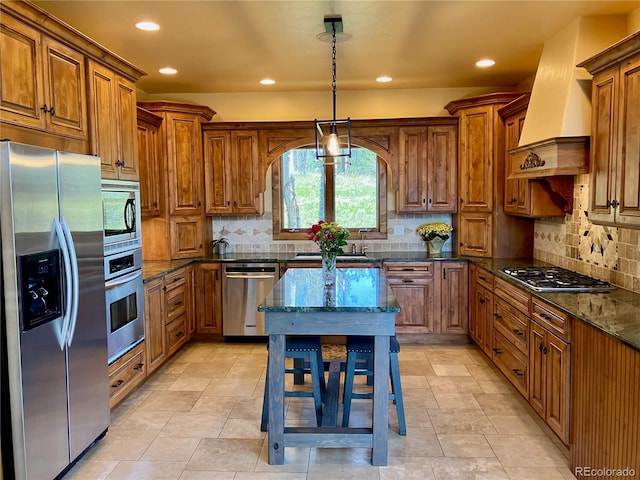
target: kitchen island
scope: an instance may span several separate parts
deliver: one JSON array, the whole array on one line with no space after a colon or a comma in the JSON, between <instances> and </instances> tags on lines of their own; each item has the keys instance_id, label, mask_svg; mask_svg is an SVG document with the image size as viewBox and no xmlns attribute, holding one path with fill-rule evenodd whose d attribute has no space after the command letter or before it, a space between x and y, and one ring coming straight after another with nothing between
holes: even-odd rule
<instances>
[{"instance_id":1,"label":"kitchen island","mask_svg":"<svg viewBox=\"0 0 640 480\"><path fill-rule=\"evenodd\" d=\"M321 270L312 268L290 268L284 275L257 309L265 312L265 325L269 340L268 384L269 388L268 460L270 464L284 464L285 446L344 447L372 448L372 465L387 465L389 382L389 339L395 332L395 314L401 310L382 270L373 268L338 268L336 285L325 289ZM287 335L368 335L374 337L374 390L371 428L344 428L335 426L315 428L303 427L285 427L284 382L285 356L285 339Z\"/></svg>"}]
</instances>

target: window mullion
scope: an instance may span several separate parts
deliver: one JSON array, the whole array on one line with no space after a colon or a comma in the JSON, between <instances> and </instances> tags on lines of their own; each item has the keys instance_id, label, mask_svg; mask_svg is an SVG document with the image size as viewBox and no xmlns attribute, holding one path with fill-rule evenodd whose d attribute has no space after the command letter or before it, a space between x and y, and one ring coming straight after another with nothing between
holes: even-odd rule
<instances>
[{"instance_id":1,"label":"window mullion","mask_svg":"<svg viewBox=\"0 0 640 480\"><path fill-rule=\"evenodd\" d=\"M325 216L326 216L325 220L329 222L335 221L335 165L325 165Z\"/></svg>"}]
</instances>

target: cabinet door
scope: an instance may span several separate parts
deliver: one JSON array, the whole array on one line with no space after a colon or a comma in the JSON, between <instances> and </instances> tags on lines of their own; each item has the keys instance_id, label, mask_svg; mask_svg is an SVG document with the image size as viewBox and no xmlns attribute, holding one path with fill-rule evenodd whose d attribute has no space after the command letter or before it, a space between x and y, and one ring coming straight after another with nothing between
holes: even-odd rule
<instances>
[{"instance_id":1,"label":"cabinet door","mask_svg":"<svg viewBox=\"0 0 640 480\"><path fill-rule=\"evenodd\" d=\"M91 134L92 142L91 153L100 157L102 178L118 179L118 154L117 131L118 119L116 113L116 97L115 74L110 70L94 62L89 62L89 104L92 130Z\"/></svg>"},{"instance_id":2,"label":"cabinet door","mask_svg":"<svg viewBox=\"0 0 640 480\"><path fill-rule=\"evenodd\" d=\"M159 123L151 123L139 117L137 121L138 149L138 164L140 187L140 202L141 214L144 216L157 216L161 214L163 206L161 193L164 187L164 180L163 169L160 164L164 160L162 156L162 136L159 127Z\"/></svg>"},{"instance_id":3,"label":"cabinet door","mask_svg":"<svg viewBox=\"0 0 640 480\"><path fill-rule=\"evenodd\" d=\"M194 265L191 265L185 268L185 278L186 284L185 288L186 292L186 309L187 335L188 341L196 334L196 310L195 297L196 299L195 290L196 286L195 269Z\"/></svg>"},{"instance_id":4,"label":"cabinet door","mask_svg":"<svg viewBox=\"0 0 640 480\"><path fill-rule=\"evenodd\" d=\"M619 204L617 211L616 220L618 224L634 226L640 225L640 56L635 59L623 65L620 70L620 106L619 141L617 174L618 190L616 198Z\"/></svg>"},{"instance_id":5,"label":"cabinet door","mask_svg":"<svg viewBox=\"0 0 640 480\"><path fill-rule=\"evenodd\" d=\"M119 166L118 178L122 180L138 181L138 159L136 113L136 92L134 83L127 80L118 75L115 75L116 99L115 106L115 110L117 142L117 151Z\"/></svg>"},{"instance_id":6,"label":"cabinet door","mask_svg":"<svg viewBox=\"0 0 640 480\"><path fill-rule=\"evenodd\" d=\"M493 212L493 175L494 147L493 143L494 133L494 106L471 108L467 109L460 117L460 140L459 163L460 169L459 176L460 180L459 189L459 212Z\"/></svg>"},{"instance_id":7,"label":"cabinet door","mask_svg":"<svg viewBox=\"0 0 640 480\"><path fill-rule=\"evenodd\" d=\"M41 41L40 33L4 14L0 28L0 79L1 83L0 94L0 108L2 112L2 121L15 124L44 129L46 113L42 110L44 102Z\"/></svg>"},{"instance_id":8,"label":"cabinet door","mask_svg":"<svg viewBox=\"0 0 640 480\"><path fill-rule=\"evenodd\" d=\"M492 256L493 218L491 214L477 213L466 213L458 215L458 231L459 247L458 251L460 255L466 255L488 257Z\"/></svg>"},{"instance_id":9,"label":"cabinet door","mask_svg":"<svg viewBox=\"0 0 640 480\"><path fill-rule=\"evenodd\" d=\"M413 333L440 333L436 331L434 317L434 278L402 278L392 277L387 278L401 308L401 312L396 315L396 326L398 332Z\"/></svg>"},{"instance_id":10,"label":"cabinet door","mask_svg":"<svg viewBox=\"0 0 640 480\"><path fill-rule=\"evenodd\" d=\"M144 287L145 303L145 340L147 363L147 372L150 373L156 370L165 360L167 350L166 346L165 325L163 279L161 278L146 283Z\"/></svg>"},{"instance_id":11,"label":"cabinet door","mask_svg":"<svg viewBox=\"0 0 640 480\"><path fill-rule=\"evenodd\" d=\"M468 320L469 308L468 279L468 267L467 262L444 262L441 267L442 269L441 286L441 333L448 333L467 334L469 330Z\"/></svg>"},{"instance_id":12,"label":"cabinet door","mask_svg":"<svg viewBox=\"0 0 640 480\"><path fill-rule=\"evenodd\" d=\"M197 265L197 309L196 334L222 334L222 303L221 280L221 268L220 264L207 264L203 263Z\"/></svg>"},{"instance_id":13,"label":"cabinet door","mask_svg":"<svg viewBox=\"0 0 640 480\"><path fill-rule=\"evenodd\" d=\"M229 214L233 213L231 186L232 181L230 168L231 166L231 137L229 132L210 132L205 133L203 142L204 154L205 190L205 213L214 215Z\"/></svg>"},{"instance_id":14,"label":"cabinet door","mask_svg":"<svg viewBox=\"0 0 640 480\"><path fill-rule=\"evenodd\" d=\"M529 402L532 407L541 417L545 418L546 402L546 352L548 348L546 345L546 334L545 330L534 322L531 322L530 339L530 377Z\"/></svg>"},{"instance_id":15,"label":"cabinet door","mask_svg":"<svg viewBox=\"0 0 640 480\"><path fill-rule=\"evenodd\" d=\"M510 161L509 150L518 147L519 139L523 128L527 110L523 110L505 119L505 150L504 154L505 162L505 180L504 203L504 209L505 213L516 214L527 214L527 206L529 202L528 195L528 180L524 179L509 179L507 178L511 173L512 162Z\"/></svg>"},{"instance_id":16,"label":"cabinet door","mask_svg":"<svg viewBox=\"0 0 640 480\"><path fill-rule=\"evenodd\" d=\"M447 126L427 126L427 211L432 212L455 213L457 209L457 127L453 125Z\"/></svg>"},{"instance_id":17,"label":"cabinet door","mask_svg":"<svg viewBox=\"0 0 640 480\"><path fill-rule=\"evenodd\" d=\"M617 146L618 114L617 108L619 83L618 67L597 74L593 79L592 94L592 128L591 143L590 204L589 219L597 223L613 223L615 209L611 207L611 200L615 199L615 175Z\"/></svg>"},{"instance_id":18,"label":"cabinet door","mask_svg":"<svg viewBox=\"0 0 640 480\"><path fill-rule=\"evenodd\" d=\"M232 168L232 180L234 181L233 200L233 208L235 213L240 214L255 214L259 215L263 213L261 195L257 187L258 184L257 179L260 174L258 160L258 131L234 131L231 133L232 149L231 165L236 168Z\"/></svg>"},{"instance_id":19,"label":"cabinet door","mask_svg":"<svg viewBox=\"0 0 640 480\"><path fill-rule=\"evenodd\" d=\"M398 177L399 183L397 212L423 212L427 210L427 133L425 127L408 127L399 129L399 168Z\"/></svg>"},{"instance_id":20,"label":"cabinet door","mask_svg":"<svg viewBox=\"0 0 640 480\"><path fill-rule=\"evenodd\" d=\"M170 224L171 258L175 259L202 256L204 251L203 238L204 240L204 224L205 218L200 216L171 216L169 220Z\"/></svg>"},{"instance_id":21,"label":"cabinet door","mask_svg":"<svg viewBox=\"0 0 640 480\"><path fill-rule=\"evenodd\" d=\"M547 332L547 338L546 343L547 349L545 370L546 368L546 403L545 420L550 427L560 438L564 443L568 443L569 435L569 412L570 408L569 395L570 367L569 363L570 359L570 348L568 344L551 333Z\"/></svg>"},{"instance_id":22,"label":"cabinet door","mask_svg":"<svg viewBox=\"0 0 640 480\"><path fill-rule=\"evenodd\" d=\"M169 186L169 214L174 215L194 215L203 213L202 198L202 186L203 176L202 161L201 132L199 120L192 115L176 113L166 113L167 150Z\"/></svg>"},{"instance_id":23,"label":"cabinet door","mask_svg":"<svg viewBox=\"0 0 640 480\"><path fill-rule=\"evenodd\" d=\"M478 292L480 308L479 309L478 331L481 338L481 346L483 350L487 355L491 356L491 351L493 343L493 305L494 295L488 290L482 286L478 286Z\"/></svg>"}]
</instances>

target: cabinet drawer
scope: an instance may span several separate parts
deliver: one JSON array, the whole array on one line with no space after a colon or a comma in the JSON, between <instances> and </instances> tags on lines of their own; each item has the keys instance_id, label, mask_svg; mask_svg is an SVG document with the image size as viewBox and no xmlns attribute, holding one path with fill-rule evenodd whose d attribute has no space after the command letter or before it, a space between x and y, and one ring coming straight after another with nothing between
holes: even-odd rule
<instances>
[{"instance_id":1,"label":"cabinet drawer","mask_svg":"<svg viewBox=\"0 0 640 480\"><path fill-rule=\"evenodd\" d=\"M433 277L433 273L434 267L433 262L384 262L384 269L386 276L414 277Z\"/></svg>"},{"instance_id":2,"label":"cabinet drawer","mask_svg":"<svg viewBox=\"0 0 640 480\"><path fill-rule=\"evenodd\" d=\"M570 325L569 316L565 313L553 307L540 299L534 298L532 302L532 319L549 330L556 335L567 342L570 342Z\"/></svg>"},{"instance_id":3,"label":"cabinet drawer","mask_svg":"<svg viewBox=\"0 0 640 480\"><path fill-rule=\"evenodd\" d=\"M178 350L181 346L185 344L187 340L187 327L186 314L184 314L167 324L166 329L166 334L168 355L171 355Z\"/></svg>"},{"instance_id":4,"label":"cabinet drawer","mask_svg":"<svg viewBox=\"0 0 640 480\"><path fill-rule=\"evenodd\" d=\"M143 342L112 364L109 368L110 402L111 409L117 404L141 382L146 378L146 367L144 359L144 342Z\"/></svg>"},{"instance_id":5,"label":"cabinet drawer","mask_svg":"<svg viewBox=\"0 0 640 480\"><path fill-rule=\"evenodd\" d=\"M167 323L171 322L172 320L186 311L187 292L184 283L182 286L168 291L165 294L165 307Z\"/></svg>"},{"instance_id":6,"label":"cabinet drawer","mask_svg":"<svg viewBox=\"0 0 640 480\"><path fill-rule=\"evenodd\" d=\"M494 297L494 328L498 330L504 337L522 353L528 357L529 345L529 318L523 314L514 307L500 298Z\"/></svg>"},{"instance_id":7,"label":"cabinet drawer","mask_svg":"<svg viewBox=\"0 0 640 480\"><path fill-rule=\"evenodd\" d=\"M165 289L168 291L172 289L185 284L186 278L186 268L181 268L165 275L164 278Z\"/></svg>"},{"instance_id":8,"label":"cabinet drawer","mask_svg":"<svg viewBox=\"0 0 640 480\"><path fill-rule=\"evenodd\" d=\"M486 288L490 291L494 291L494 275L491 273L481 268L477 267L476 270L475 281L479 284Z\"/></svg>"},{"instance_id":9,"label":"cabinet drawer","mask_svg":"<svg viewBox=\"0 0 640 480\"><path fill-rule=\"evenodd\" d=\"M494 329L492 356L494 363L521 394L528 399L529 376L529 371L527 358L513 347L505 337L498 331Z\"/></svg>"},{"instance_id":10,"label":"cabinet drawer","mask_svg":"<svg viewBox=\"0 0 640 480\"><path fill-rule=\"evenodd\" d=\"M494 293L502 298L528 316L530 311L531 295L517 287L497 277L495 279L495 288Z\"/></svg>"}]
</instances>

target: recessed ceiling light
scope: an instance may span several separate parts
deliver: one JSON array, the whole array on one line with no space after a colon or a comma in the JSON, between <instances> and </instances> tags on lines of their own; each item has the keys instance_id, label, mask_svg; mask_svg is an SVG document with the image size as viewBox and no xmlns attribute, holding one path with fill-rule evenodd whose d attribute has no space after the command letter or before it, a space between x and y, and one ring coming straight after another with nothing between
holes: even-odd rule
<instances>
[{"instance_id":1,"label":"recessed ceiling light","mask_svg":"<svg viewBox=\"0 0 640 480\"><path fill-rule=\"evenodd\" d=\"M146 31L156 31L160 29L159 25L153 22L147 21L143 21L135 24L136 28Z\"/></svg>"},{"instance_id":2,"label":"recessed ceiling light","mask_svg":"<svg viewBox=\"0 0 640 480\"><path fill-rule=\"evenodd\" d=\"M381 76L376 78L376 81L380 83L385 83L390 82L392 81L392 77L388 76Z\"/></svg>"},{"instance_id":3,"label":"recessed ceiling light","mask_svg":"<svg viewBox=\"0 0 640 480\"><path fill-rule=\"evenodd\" d=\"M164 67L159 70L160 73L168 75L172 75L177 73L177 71L175 68L169 67Z\"/></svg>"},{"instance_id":4,"label":"recessed ceiling light","mask_svg":"<svg viewBox=\"0 0 640 480\"><path fill-rule=\"evenodd\" d=\"M260 82L259 83L263 85L272 85L276 83L276 81L272 79L268 78L267 78L260 80Z\"/></svg>"},{"instance_id":5,"label":"recessed ceiling light","mask_svg":"<svg viewBox=\"0 0 640 480\"><path fill-rule=\"evenodd\" d=\"M478 67L484 68L493 66L495 65L495 61L491 59L480 59L482 60L477 61L475 65Z\"/></svg>"}]
</instances>

